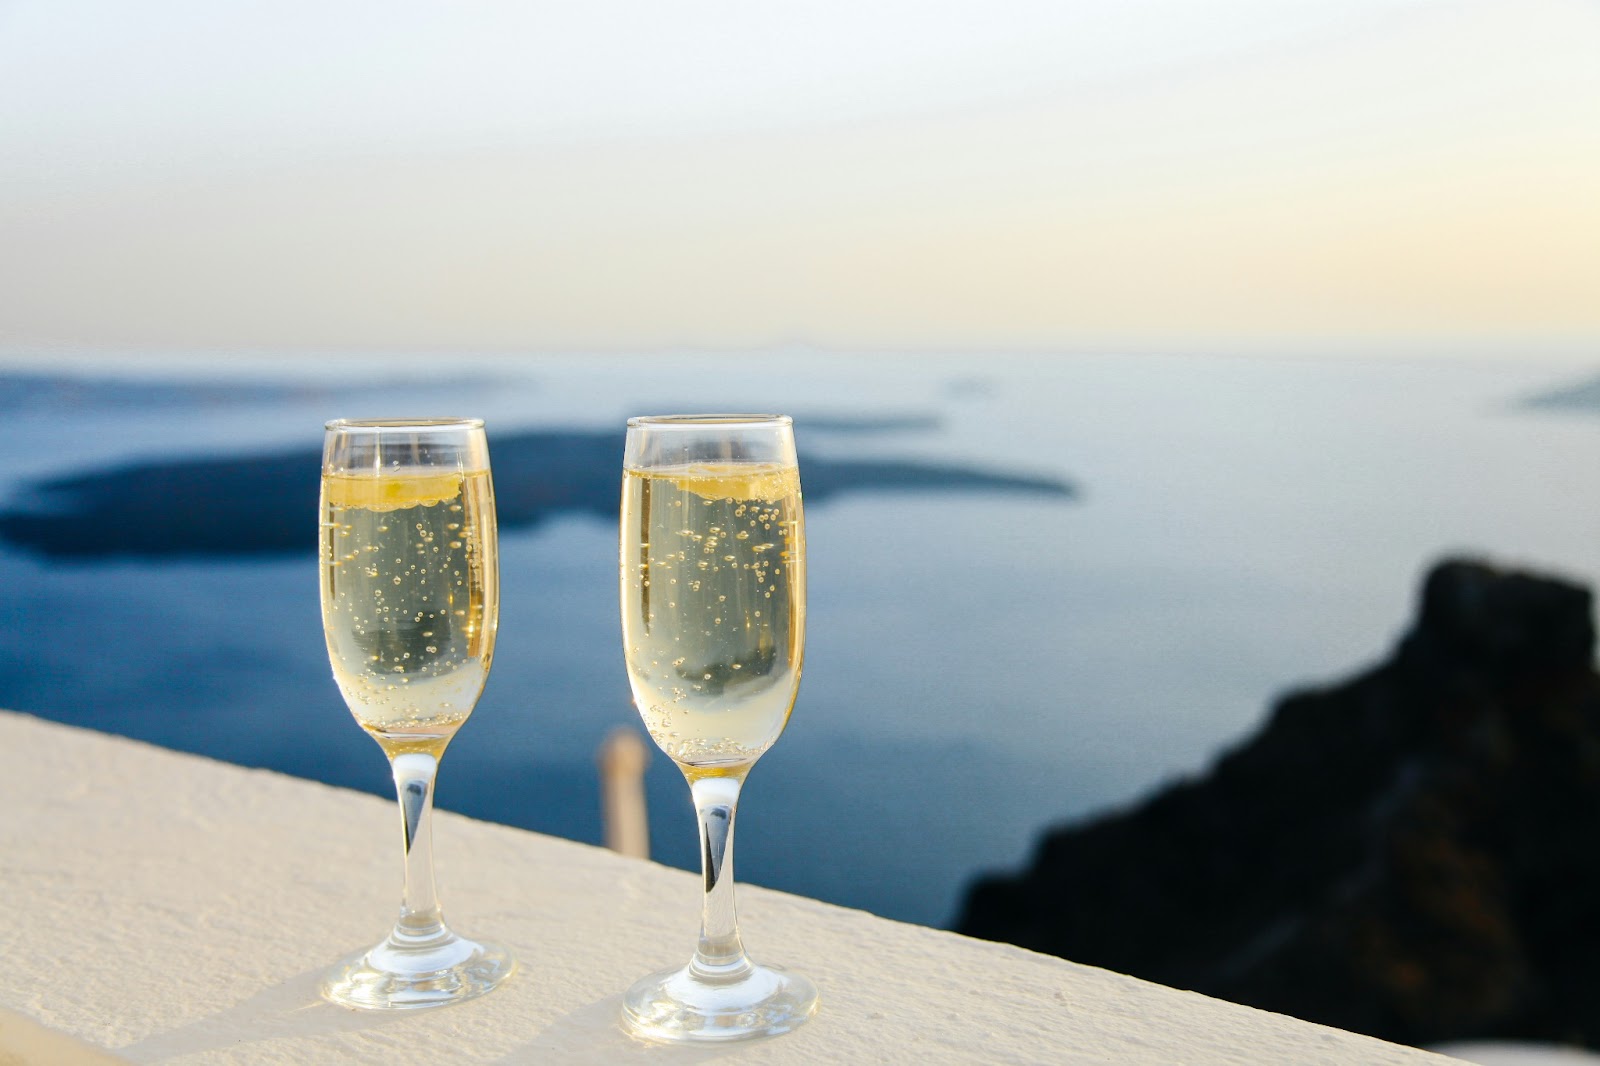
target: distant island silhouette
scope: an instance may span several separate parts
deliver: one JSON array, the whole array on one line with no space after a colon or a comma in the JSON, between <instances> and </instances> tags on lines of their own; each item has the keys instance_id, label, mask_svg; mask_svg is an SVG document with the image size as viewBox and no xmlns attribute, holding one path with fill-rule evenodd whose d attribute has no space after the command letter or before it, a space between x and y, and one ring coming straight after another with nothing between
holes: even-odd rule
<instances>
[{"instance_id":1,"label":"distant island silhouette","mask_svg":"<svg viewBox=\"0 0 1600 1066\"><path fill-rule=\"evenodd\" d=\"M1594 376L1532 395L1522 400L1519 406L1526 408L1551 411L1561 411L1595 413L1600 412L1600 376Z\"/></svg>"},{"instance_id":2,"label":"distant island silhouette","mask_svg":"<svg viewBox=\"0 0 1600 1066\"><path fill-rule=\"evenodd\" d=\"M282 453L138 462L35 482L0 512L0 540L47 558L86 561L115 557L235 557L314 552L321 450L300 448ZM529 528L560 514L586 514L605 521L614 520L619 502L624 433L621 429L534 431L490 436L498 520L502 529ZM806 503L816 505L844 493L863 491L1012 492L1065 500L1077 498L1077 486L1059 477L1010 473L935 461L830 458L802 453L801 468ZM925 425L913 420L830 417L825 423L830 430L866 432Z\"/></svg>"}]
</instances>

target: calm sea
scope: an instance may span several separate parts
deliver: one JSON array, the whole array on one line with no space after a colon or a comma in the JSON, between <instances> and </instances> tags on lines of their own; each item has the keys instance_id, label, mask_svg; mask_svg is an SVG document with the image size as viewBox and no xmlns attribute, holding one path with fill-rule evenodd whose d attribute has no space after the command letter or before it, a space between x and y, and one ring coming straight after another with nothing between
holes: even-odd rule
<instances>
[{"instance_id":1,"label":"calm sea","mask_svg":"<svg viewBox=\"0 0 1600 1066\"><path fill-rule=\"evenodd\" d=\"M634 722L618 644L615 515L623 420L628 414L720 410L782 411L795 415L807 504L811 597L806 675L789 731L752 774L740 809L739 878L925 924L950 922L972 876L1022 863L1042 827L1130 803L1165 783L1195 773L1258 726L1276 694L1341 678L1385 655L1409 619L1420 574L1445 553L1468 553L1595 582L1600 566L1600 407L1583 402L1594 367L1573 363L1202 358L850 358L794 352L736 358L387 359L376 356L242 362L156 359L0 366L0 705L228 760L387 794L384 758L345 712L325 662L317 603L314 511L322 421L332 417L475 413L487 419L501 513L503 612L494 669L482 702L443 762L439 806L582 841L600 840L595 749L609 729ZM655 857L687 868L697 859L684 781L659 756L646 779Z\"/></svg>"}]
</instances>

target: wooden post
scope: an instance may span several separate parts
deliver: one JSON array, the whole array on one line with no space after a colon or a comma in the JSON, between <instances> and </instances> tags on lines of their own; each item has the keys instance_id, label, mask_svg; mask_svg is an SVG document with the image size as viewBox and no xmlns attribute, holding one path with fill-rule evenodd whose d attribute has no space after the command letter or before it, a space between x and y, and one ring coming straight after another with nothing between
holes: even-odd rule
<instances>
[{"instance_id":1,"label":"wooden post","mask_svg":"<svg viewBox=\"0 0 1600 1066\"><path fill-rule=\"evenodd\" d=\"M605 847L624 855L640 858L649 858L648 817L643 785L643 774L650 761L649 748L633 728L619 726L611 731L602 742L597 757L601 779L603 835Z\"/></svg>"}]
</instances>

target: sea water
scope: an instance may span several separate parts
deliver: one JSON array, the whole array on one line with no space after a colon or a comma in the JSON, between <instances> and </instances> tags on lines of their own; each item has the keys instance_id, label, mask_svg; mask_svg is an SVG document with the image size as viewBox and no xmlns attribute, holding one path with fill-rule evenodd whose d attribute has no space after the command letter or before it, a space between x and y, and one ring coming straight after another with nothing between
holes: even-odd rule
<instances>
[{"instance_id":1,"label":"sea water","mask_svg":"<svg viewBox=\"0 0 1600 1066\"><path fill-rule=\"evenodd\" d=\"M756 356L421 359L343 356L234 362L170 358L0 359L0 531L0 689L0 706L381 794L391 787L382 754L351 722L330 674L317 611L315 501L322 421L334 417L473 415L486 418L501 510L502 616L494 667L483 697L442 763L439 806L584 841L601 839L595 748L613 726L636 724L619 645L616 524L623 419L630 414L749 410L794 414L806 495L810 599L804 683L787 732L753 770L740 809L739 878L925 924L950 922L972 877L1023 863L1042 828L1124 806L1207 765L1258 727L1278 694L1347 677L1385 656L1412 617L1419 578L1442 555L1464 553L1595 583L1600 558L1600 409L1532 401L1590 381L1595 368L1581 362L1183 357L850 357L788 351ZM223 483L203 474L215 459L260 473L254 494L221 501L288 508L279 541L230 546L181 521L146 545L116 487L162 492L160 508L199 516ZM698 860L686 786L659 755L646 775L654 856L687 868ZM299 463L313 505L299 515Z\"/></svg>"}]
</instances>

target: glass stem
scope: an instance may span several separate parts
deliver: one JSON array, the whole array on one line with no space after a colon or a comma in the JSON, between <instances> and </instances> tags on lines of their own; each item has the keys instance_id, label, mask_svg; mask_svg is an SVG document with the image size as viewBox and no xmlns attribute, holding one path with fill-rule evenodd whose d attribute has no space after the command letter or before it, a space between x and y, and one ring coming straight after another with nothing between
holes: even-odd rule
<instances>
[{"instance_id":1,"label":"glass stem","mask_svg":"<svg viewBox=\"0 0 1600 1066\"><path fill-rule=\"evenodd\" d=\"M690 785L698 816L704 890L701 928L696 953L690 967L705 977L737 978L750 969L739 933L734 901L733 852L734 823L738 798L744 777L742 773L736 776L691 778Z\"/></svg>"},{"instance_id":2,"label":"glass stem","mask_svg":"<svg viewBox=\"0 0 1600 1066\"><path fill-rule=\"evenodd\" d=\"M438 765L437 757L424 753L407 753L394 756L391 761L401 811L405 861L404 887L400 915L393 934L394 939L407 942L436 938L445 931L435 883L431 839L431 819L434 786Z\"/></svg>"}]
</instances>

